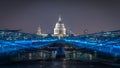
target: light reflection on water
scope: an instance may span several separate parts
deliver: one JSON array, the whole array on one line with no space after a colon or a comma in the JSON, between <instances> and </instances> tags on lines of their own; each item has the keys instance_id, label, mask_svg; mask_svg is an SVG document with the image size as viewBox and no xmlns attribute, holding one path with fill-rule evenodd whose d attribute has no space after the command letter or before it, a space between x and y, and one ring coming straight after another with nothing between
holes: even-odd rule
<instances>
[{"instance_id":1,"label":"light reflection on water","mask_svg":"<svg viewBox=\"0 0 120 68\"><path fill-rule=\"evenodd\" d=\"M17 64L7 65L0 65L0 68L116 68L111 66L106 65L98 64L95 63L95 64L87 62L83 62L73 61L38 61L40 62L36 61L38 62L26 62Z\"/></svg>"}]
</instances>

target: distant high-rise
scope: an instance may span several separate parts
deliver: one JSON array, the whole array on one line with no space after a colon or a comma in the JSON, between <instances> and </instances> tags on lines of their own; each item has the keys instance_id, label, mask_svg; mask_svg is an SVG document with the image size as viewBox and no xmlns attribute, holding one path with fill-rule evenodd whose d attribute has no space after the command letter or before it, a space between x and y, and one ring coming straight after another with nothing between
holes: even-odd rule
<instances>
[{"instance_id":1,"label":"distant high-rise","mask_svg":"<svg viewBox=\"0 0 120 68\"><path fill-rule=\"evenodd\" d=\"M56 24L54 30L54 35L66 35L66 29L63 23L62 22L61 16L59 16L58 22Z\"/></svg>"}]
</instances>

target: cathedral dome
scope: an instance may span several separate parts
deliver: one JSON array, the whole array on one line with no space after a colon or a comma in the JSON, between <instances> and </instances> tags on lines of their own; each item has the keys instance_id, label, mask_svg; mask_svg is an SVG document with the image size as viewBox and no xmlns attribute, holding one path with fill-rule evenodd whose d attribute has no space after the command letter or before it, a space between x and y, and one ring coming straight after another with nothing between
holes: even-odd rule
<instances>
[{"instance_id":1,"label":"cathedral dome","mask_svg":"<svg viewBox=\"0 0 120 68\"><path fill-rule=\"evenodd\" d=\"M66 30L65 26L61 21L61 17L59 17L59 19L55 26L54 30L54 34L66 34Z\"/></svg>"},{"instance_id":2,"label":"cathedral dome","mask_svg":"<svg viewBox=\"0 0 120 68\"><path fill-rule=\"evenodd\" d=\"M55 28L65 28L64 24L62 23L56 23Z\"/></svg>"}]
</instances>

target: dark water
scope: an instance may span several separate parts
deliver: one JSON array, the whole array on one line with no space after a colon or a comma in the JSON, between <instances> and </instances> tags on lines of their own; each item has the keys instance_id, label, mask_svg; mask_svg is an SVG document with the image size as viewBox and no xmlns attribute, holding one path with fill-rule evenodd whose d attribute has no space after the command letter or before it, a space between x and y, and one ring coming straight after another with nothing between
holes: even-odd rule
<instances>
[{"instance_id":1,"label":"dark water","mask_svg":"<svg viewBox=\"0 0 120 68\"><path fill-rule=\"evenodd\" d=\"M0 68L118 68L120 67L111 66L97 63L82 62L78 61L80 62L76 61L37 61L35 62L26 62L20 63L14 64L16 63L12 64L7 65L9 64L5 65L0 65Z\"/></svg>"}]
</instances>

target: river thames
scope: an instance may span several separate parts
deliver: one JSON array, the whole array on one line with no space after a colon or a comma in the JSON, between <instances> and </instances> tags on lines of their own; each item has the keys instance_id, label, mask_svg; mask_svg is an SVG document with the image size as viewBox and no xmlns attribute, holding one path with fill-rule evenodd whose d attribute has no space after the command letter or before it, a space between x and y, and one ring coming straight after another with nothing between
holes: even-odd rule
<instances>
[{"instance_id":1,"label":"river thames","mask_svg":"<svg viewBox=\"0 0 120 68\"><path fill-rule=\"evenodd\" d=\"M118 68L115 66L107 65L99 63L94 63L79 61L36 61L32 62L28 62L16 63L4 65L0 65L0 68Z\"/></svg>"}]
</instances>

